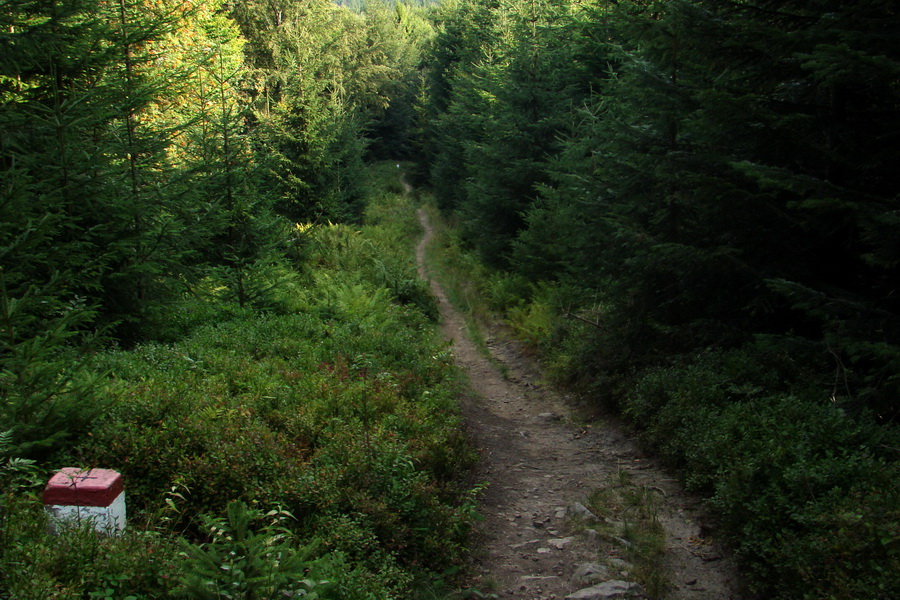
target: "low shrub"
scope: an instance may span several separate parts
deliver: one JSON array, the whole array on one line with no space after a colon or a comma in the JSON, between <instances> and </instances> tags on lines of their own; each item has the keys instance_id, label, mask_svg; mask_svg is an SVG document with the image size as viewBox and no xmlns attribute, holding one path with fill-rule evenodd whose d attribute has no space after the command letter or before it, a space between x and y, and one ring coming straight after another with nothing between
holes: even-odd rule
<instances>
[{"instance_id":1,"label":"low shrub","mask_svg":"<svg viewBox=\"0 0 900 600\"><path fill-rule=\"evenodd\" d=\"M813 394L803 382L787 378L791 366L757 349L710 353L673 366L654 369L642 375L625 403L625 412L643 431L644 438L683 472L688 487L707 494L748 573L754 591L780 598L890 598L900 596L900 528L900 495L895 486L899 474L895 448L900 447L900 431L879 425L870 415L853 416L825 393Z\"/></svg>"},{"instance_id":2,"label":"low shrub","mask_svg":"<svg viewBox=\"0 0 900 600\"><path fill-rule=\"evenodd\" d=\"M16 511L6 523L3 542L0 546L0 597L21 600L72 599L145 599L171 597L175 587L175 579L180 572L177 544L169 537L152 531L129 528L123 535L111 537L97 535L90 525L65 527L56 536L48 533L46 517L40 501L35 494L17 505Z\"/></svg>"},{"instance_id":3,"label":"low shrub","mask_svg":"<svg viewBox=\"0 0 900 600\"><path fill-rule=\"evenodd\" d=\"M278 524L280 533L259 529L262 538L247 537L239 554L264 538L279 547L282 533L309 550L305 555L335 587L308 586L304 592L348 598L382 598L404 596L412 582L461 560L474 514L471 493L459 482L476 457L460 431L450 354L432 326L437 307L427 287L411 271L412 207L398 202L372 211L381 220L406 212L405 222L371 224L359 230L336 224L307 228L303 287L274 311L204 309L174 319L167 342L150 342L96 354L91 366L104 374L109 407L80 442L53 460L57 464L98 465L119 470L126 480L130 523L158 532L169 548L180 535L188 540L185 551L197 577L178 572L183 594L193 597L226 597L205 584L204 568L224 556L222 531L232 531L247 518L261 527L256 508L277 506L297 517ZM297 581L274 573L269 591L294 589ZM171 585L158 587L135 596L169 595ZM256 569L269 569L268 560L256 556ZM104 575L92 571L92 586ZM108 570L116 577L127 568Z\"/></svg>"},{"instance_id":4,"label":"low shrub","mask_svg":"<svg viewBox=\"0 0 900 600\"><path fill-rule=\"evenodd\" d=\"M505 313L512 309L520 307L532 296L533 286L524 276L498 272L493 274L484 281L485 295L491 309L501 313Z\"/></svg>"}]
</instances>

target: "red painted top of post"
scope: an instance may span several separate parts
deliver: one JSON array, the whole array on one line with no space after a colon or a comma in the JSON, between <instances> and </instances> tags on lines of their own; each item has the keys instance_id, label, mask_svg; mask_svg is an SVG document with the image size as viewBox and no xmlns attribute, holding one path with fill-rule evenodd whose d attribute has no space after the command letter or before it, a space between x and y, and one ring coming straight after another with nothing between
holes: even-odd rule
<instances>
[{"instance_id":1,"label":"red painted top of post","mask_svg":"<svg viewBox=\"0 0 900 600\"><path fill-rule=\"evenodd\" d=\"M118 472L107 469L91 469L87 471L77 468L70 467L62 469L51 478L43 492L43 501L45 505L93 506L102 507L109 506L113 501L124 489L124 481Z\"/></svg>"}]
</instances>

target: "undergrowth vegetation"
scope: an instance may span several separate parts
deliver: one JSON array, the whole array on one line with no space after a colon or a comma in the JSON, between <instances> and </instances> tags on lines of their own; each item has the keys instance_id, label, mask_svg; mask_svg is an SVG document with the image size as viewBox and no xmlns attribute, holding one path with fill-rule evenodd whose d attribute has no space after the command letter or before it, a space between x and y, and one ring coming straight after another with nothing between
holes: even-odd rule
<instances>
[{"instance_id":1,"label":"undergrowth vegetation","mask_svg":"<svg viewBox=\"0 0 900 600\"><path fill-rule=\"evenodd\" d=\"M105 410L73 442L39 463L8 459L0 465L0 598L272 598L276 597L381 598L408 596L420 581L439 580L442 572L460 560L474 513L474 494L460 482L475 456L460 431L450 354L433 327L436 308L427 286L416 279L411 245L419 232L410 201L391 189L398 172L376 167L373 198L365 226L299 224L295 232L295 269L271 290L268 310L241 308L225 303L207 304L193 297L174 309L165 341L97 352L82 367L95 377L94 395L106 398ZM125 479L130 524L123 536L102 538L79 526L49 537L38 493L40 476L62 465L118 469Z\"/></svg>"},{"instance_id":2,"label":"undergrowth vegetation","mask_svg":"<svg viewBox=\"0 0 900 600\"><path fill-rule=\"evenodd\" d=\"M600 519L593 530L612 542L616 549L601 557L617 575L617 579L629 578L640 584L648 598L664 598L671 587L670 574L665 564L666 544L665 530L658 517L660 501L656 490L634 483L628 471L621 471L609 476L602 486L591 493L587 506ZM624 573L621 558L627 559L628 573Z\"/></svg>"},{"instance_id":3,"label":"undergrowth vegetation","mask_svg":"<svg viewBox=\"0 0 900 600\"><path fill-rule=\"evenodd\" d=\"M689 488L706 493L739 557L743 560L757 589L774 588L781 597L796 597L799 589L806 598L892 598L900 594L900 493L898 489L900 434L895 428L877 424L872 414L857 414L807 381L790 380L791 357L774 354L762 343L744 350L712 352L675 365L648 370L639 377L624 404L626 413L644 432L645 439L682 471Z\"/></svg>"}]
</instances>

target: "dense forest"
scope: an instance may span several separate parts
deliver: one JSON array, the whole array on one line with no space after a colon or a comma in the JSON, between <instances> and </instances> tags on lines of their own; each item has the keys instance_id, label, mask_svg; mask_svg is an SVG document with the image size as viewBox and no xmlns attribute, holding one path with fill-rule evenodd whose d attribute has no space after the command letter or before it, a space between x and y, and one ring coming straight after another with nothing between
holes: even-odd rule
<instances>
[{"instance_id":1,"label":"dense forest","mask_svg":"<svg viewBox=\"0 0 900 600\"><path fill-rule=\"evenodd\" d=\"M264 597L276 593L376 599L415 594L424 579L435 594L441 569L464 555L473 497L461 482L474 457L459 433L448 358L428 332L435 304L411 269L409 246L417 227L395 178L399 159L459 227L458 246L481 258L481 292L542 359L553 379L627 420L711 505L746 571L750 593L772 598L892 598L900 596L900 403L900 12L888 0L481 0L332 2L328 0L4 0L0 9L0 551L0 598ZM116 465L137 486L132 495L144 534L104 541L76 532L61 545L47 540L33 494L48 469L69 465ZM238 597L205 588L209 568L236 554L269 583L243 579ZM63 566L73 547L94 558L92 565Z\"/></svg>"}]
</instances>

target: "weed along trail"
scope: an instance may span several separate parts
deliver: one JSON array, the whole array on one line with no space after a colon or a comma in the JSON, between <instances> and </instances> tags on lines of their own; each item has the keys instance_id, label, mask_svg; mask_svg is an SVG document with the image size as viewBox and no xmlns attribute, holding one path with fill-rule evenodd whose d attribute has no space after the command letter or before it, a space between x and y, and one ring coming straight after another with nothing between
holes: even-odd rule
<instances>
[{"instance_id":1,"label":"weed along trail","mask_svg":"<svg viewBox=\"0 0 900 600\"><path fill-rule=\"evenodd\" d=\"M444 335L451 340L456 363L467 373L474 395L464 401L463 409L469 433L482 455L477 481L486 483L480 511L483 516L475 542L470 589L501 598L558 599L662 598L724 600L739 598L733 563L710 539L697 500L684 493L675 479L644 454L622 429L601 423L584 424L567 404L566 399L544 385L535 369L513 342L488 337L487 345L494 360L504 366L505 378L468 337L463 316L451 306L441 286L432 279L429 284L439 301ZM433 234L426 212L420 209L418 215L424 234L416 250L419 276L429 280L424 258Z\"/></svg>"}]
</instances>

